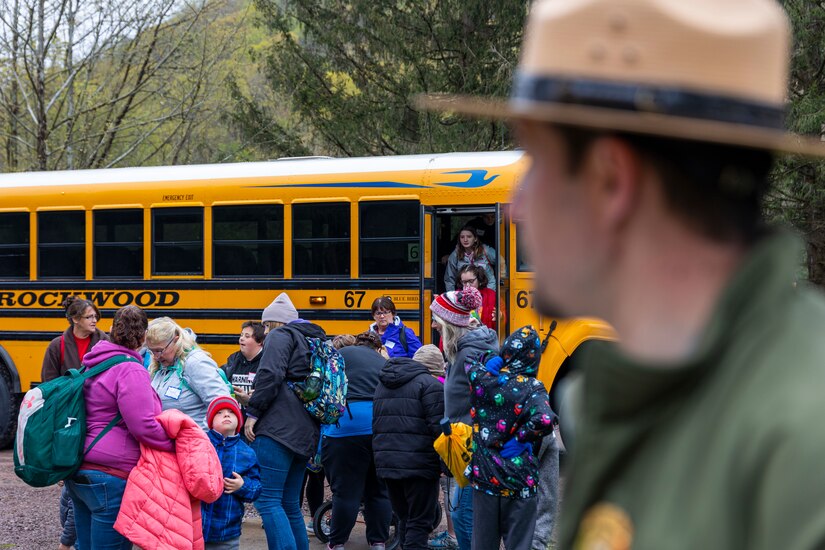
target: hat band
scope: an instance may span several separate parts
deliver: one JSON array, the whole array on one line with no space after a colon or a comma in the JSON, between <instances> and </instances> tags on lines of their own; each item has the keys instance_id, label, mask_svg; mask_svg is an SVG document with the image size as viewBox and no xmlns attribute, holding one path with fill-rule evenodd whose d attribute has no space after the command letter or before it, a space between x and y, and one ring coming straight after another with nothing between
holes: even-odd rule
<instances>
[{"instance_id":1,"label":"hat band","mask_svg":"<svg viewBox=\"0 0 825 550\"><path fill-rule=\"evenodd\" d=\"M611 82L516 74L510 100L514 104L524 101L583 105L630 111L655 113L673 116L747 125L771 129L784 129L784 111L781 107L729 97L705 94L674 88L628 84Z\"/></svg>"}]
</instances>

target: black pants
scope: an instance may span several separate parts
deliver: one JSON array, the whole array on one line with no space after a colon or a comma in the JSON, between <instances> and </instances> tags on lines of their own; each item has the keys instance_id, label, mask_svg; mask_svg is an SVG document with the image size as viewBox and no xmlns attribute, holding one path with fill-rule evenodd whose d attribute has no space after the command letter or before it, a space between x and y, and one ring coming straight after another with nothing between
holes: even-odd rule
<instances>
[{"instance_id":1,"label":"black pants","mask_svg":"<svg viewBox=\"0 0 825 550\"><path fill-rule=\"evenodd\" d=\"M324 436L322 446L322 462L332 493L332 512L329 546L342 545L346 543L355 524L361 503L364 502L364 517L366 524L366 535L369 543L382 543L387 540L392 511L385 483L376 476L372 447L372 435L336 438Z\"/></svg>"},{"instance_id":2,"label":"black pants","mask_svg":"<svg viewBox=\"0 0 825 550\"><path fill-rule=\"evenodd\" d=\"M428 546L428 537L432 530L436 515L440 487L438 479L412 478L405 479L385 479L393 509L399 517L399 536L404 550L426 550Z\"/></svg>"},{"instance_id":3,"label":"black pants","mask_svg":"<svg viewBox=\"0 0 825 550\"><path fill-rule=\"evenodd\" d=\"M313 472L306 470L303 481L301 497L301 507L303 504L303 500L306 499L311 517L314 517L317 510L323 503L324 499L324 470L317 472Z\"/></svg>"},{"instance_id":4,"label":"black pants","mask_svg":"<svg viewBox=\"0 0 825 550\"><path fill-rule=\"evenodd\" d=\"M537 516L537 506L538 498L534 496L526 499L513 499L489 495L480 490L473 490L473 525L472 546L473 550L499 550L502 537L507 550L530 550Z\"/></svg>"}]
</instances>

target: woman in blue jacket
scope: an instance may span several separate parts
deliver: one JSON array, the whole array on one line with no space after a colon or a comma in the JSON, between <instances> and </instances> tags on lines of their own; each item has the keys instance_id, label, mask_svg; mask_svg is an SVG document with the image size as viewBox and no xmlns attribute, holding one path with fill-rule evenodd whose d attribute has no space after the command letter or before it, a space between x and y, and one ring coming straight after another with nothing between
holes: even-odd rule
<instances>
[{"instance_id":1,"label":"woman in blue jacket","mask_svg":"<svg viewBox=\"0 0 825 550\"><path fill-rule=\"evenodd\" d=\"M414 354L422 345L412 329L406 327L396 313L396 308L391 298L387 296L376 298L372 305L371 312L374 321L369 330L379 335L389 357L407 357L412 358Z\"/></svg>"}]
</instances>

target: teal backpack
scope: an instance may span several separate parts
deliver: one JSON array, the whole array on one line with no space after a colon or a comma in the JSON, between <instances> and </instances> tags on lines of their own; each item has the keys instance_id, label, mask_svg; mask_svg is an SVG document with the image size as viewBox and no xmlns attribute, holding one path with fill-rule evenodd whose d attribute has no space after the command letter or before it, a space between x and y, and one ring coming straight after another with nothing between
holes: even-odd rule
<instances>
[{"instance_id":1,"label":"teal backpack","mask_svg":"<svg viewBox=\"0 0 825 550\"><path fill-rule=\"evenodd\" d=\"M87 430L85 400L83 392L84 381L118 364L131 361L140 364L136 359L123 355L118 355L90 369L81 371L72 368L64 375L39 385L26 393L21 404L14 447L14 458L15 474L32 487L47 487L72 476L79 468L86 453L122 419L119 412L92 442L88 448L84 449Z\"/></svg>"},{"instance_id":2,"label":"teal backpack","mask_svg":"<svg viewBox=\"0 0 825 550\"><path fill-rule=\"evenodd\" d=\"M347 378L345 372L345 365L343 356L335 349L330 341L306 336L310 351L310 359L311 373L303 382L289 384L304 404L308 412L322 424L337 424L340 418L346 409Z\"/></svg>"}]
</instances>

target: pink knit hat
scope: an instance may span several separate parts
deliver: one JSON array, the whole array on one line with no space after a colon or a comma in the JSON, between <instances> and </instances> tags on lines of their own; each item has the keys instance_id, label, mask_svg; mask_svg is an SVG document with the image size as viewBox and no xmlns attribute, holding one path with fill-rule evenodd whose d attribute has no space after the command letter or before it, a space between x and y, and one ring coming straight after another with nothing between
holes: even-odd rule
<instances>
[{"instance_id":1,"label":"pink knit hat","mask_svg":"<svg viewBox=\"0 0 825 550\"><path fill-rule=\"evenodd\" d=\"M431 312L445 321L456 326L465 327L469 326L471 318L471 312L479 308L482 303L482 298L478 289L469 286L461 290L452 291L436 296L430 307Z\"/></svg>"}]
</instances>

